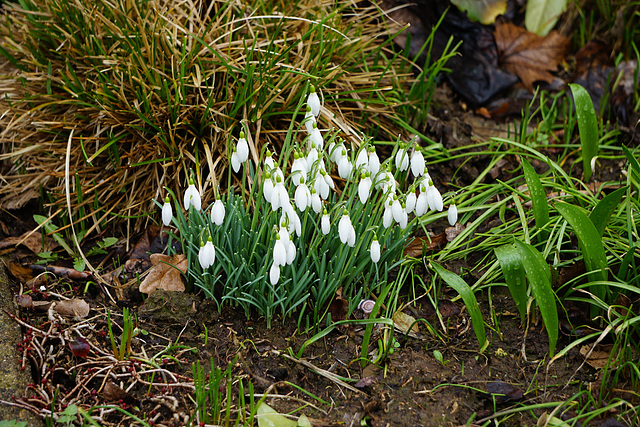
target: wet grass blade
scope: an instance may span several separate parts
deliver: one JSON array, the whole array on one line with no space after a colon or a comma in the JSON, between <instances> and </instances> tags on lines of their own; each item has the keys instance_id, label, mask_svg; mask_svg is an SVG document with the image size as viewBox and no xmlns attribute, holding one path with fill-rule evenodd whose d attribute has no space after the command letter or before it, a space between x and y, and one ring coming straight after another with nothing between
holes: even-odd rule
<instances>
[{"instance_id":1,"label":"wet grass blade","mask_svg":"<svg viewBox=\"0 0 640 427\"><path fill-rule=\"evenodd\" d=\"M521 323L524 323L526 312L528 297L526 285L526 280L525 271L522 267L522 262L520 254L512 244L496 247L494 251L501 267L504 278L520 314L521 319Z\"/></svg>"},{"instance_id":2,"label":"wet grass blade","mask_svg":"<svg viewBox=\"0 0 640 427\"><path fill-rule=\"evenodd\" d=\"M614 191L603 198L595 207L592 211L589 216L598 233L601 238L611 216L619 204L628 187L625 186Z\"/></svg>"},{"instance_id":3,"label":"wet grass blade","mask_svg":"<svg viewBox=\"0 0 640 427\"><path fill-rule=\"evenodd\" d=\"M536 226L537 230L542 230L549 220L549 212L546 194L538 175L528 161L522 158L522 162L525 179L528 187L533 209ZM539 239L540 242L545 242L548 237L548 232L541 232Z\"/></svg>"},{"instance_id":4,"label":"wet grass blade","mask_svg":"<svg viewBox=\"0 0 640 427\"><path fill-rule=\"evenodd\" d=\"M539 309L546 328L549 339L549 348L550 356L553 357L558 336L558 327L559 323L557 310L556 306L555 295L552 289L550 272L549 267L542 254L533 247L516 239L515 246L520 255L526 276Z\"/></svg>"},{"instance_id":5,"label":"wet grass blade","mask_svg":"<svg viewBox=\"0 0 640 427\"><path fill-rule=\"evenodd\" d=\"M591 165L592 159L597 155L598 149L598 125L596 113L590 95L583 87L578 84L569 84L574 98L580 136L580 140L582 149L584 177L584 181L589 181L593 171Z\"/></svg>"},{"instance_id":6,"label":"wet grass blade","mask_svg":"<svg viewBox=\"0 0 640 427\"><path fill-rule=\"evenodd\" d=\"M450 286L460 294L469 312L471 318L474 331L482 352L486 348L487 344L485 333L484 324L478 303L473 292L467 283L459 276L454 273L447 270L435 262L431 262L431 266L442 279Z\"/></svg>"}]
</instances>

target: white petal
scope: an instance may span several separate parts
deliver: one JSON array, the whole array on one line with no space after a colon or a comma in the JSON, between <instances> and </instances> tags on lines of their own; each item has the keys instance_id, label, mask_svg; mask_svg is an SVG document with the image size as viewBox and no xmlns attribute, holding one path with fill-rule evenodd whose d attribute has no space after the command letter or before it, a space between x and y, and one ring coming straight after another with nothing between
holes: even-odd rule
<instances>
[{"instance_id":1,"label":"white petal","mask_svg":"<svg viewBox=\"0 0 640 427\"><path fill-rule=\"evenodd\" d=\"M455 204L451 204L449 207L448 212L448 220L451 226L453 226L456 224L458 217L458 213L457 208Z\"/></svg>"},{"instance_id":2,"label":"white petal","mask_svg":"<svg viewBox=\"0 0 640 427\"><path fill-rule=\"evenodd\" d=\"M324 146L324 143L322 135L319 129L317 127L313 129L313 130L309 137L310 147L311 148L315 148L318 150L322 150Z\"/></svg>"},{"instance_id":3,"label":"white petal","mask_svg":"<svg viewBox=\"0 0 640 427\"><path fill-rule=\"evenodd\" d=\"M409 165L409 159L407 151L405 148L400 148L396 154L395 161L396 168L401 171L404 171L408 169Z\"/></svg>"},{"instance_id":4,"label":"white petal","mask_svg":"<svg viewBox=\"0 0 640 427\"><path fill-rule=\"evenodd\" d=\"M321 219L321 228L323 235L327 235L330 231L330 218L328 214L324 214Z\"/></svg>"},{"instance_id":5,"label":"white petal","mask_svg":"<svg viewBox=\"0 0 640 427\"><path fill-rule=\"evenodd\" d=\"M207 269L209 266L207 262L207 258L206 253L205 246L201 246L199 251L198 256L199 263L202 269Z\"/></svg>"},{"instance_id":6,"label":"white petal","mask_svg":"<svg viewBox=\"0 0 640 427\"><path fill-rule=\"evenodd\" d=\"M283 243L282 239L277 239L273 251L273 263L278 266L282 266L286 265L287 254L285 245Z\"/></svg>"},{"instance_id":7,"label":"white petal","mask_svg":"<svg viewBox=\"0 0 640 427\"><path fill-rule=\"evenodd\" d=\"M387 206L384 210L383 217L383 226L388 229L391 225L393 220L393 215L392 210L391 208Z\"/></svg>"},{"instance_id":8,"label":"white petal","mask_svg":"<svg viewBox=\"0 0 640 427\"><path fill-rule=\"evenodd\" d=\"M310 196L311 198L310 192L306 184L300 184L296 189L294 196L296 206L301 212L306 210L310 204Z\"/></svg>"},{"instance_id":9,"label":"white petal","mask_svg":"<svg viewBox=\"0 0 640 427\"><path fill-rule=\"evenodd\" d=\"M211 216L212 222L219 226L224 222L225 214L226 211L223 202L220 200L216 200L216 201L213 206L211 212Z\"/></svg>"},{"instance_id":10,"label":"white petal","mask_svg":"<svg viewBox=\"0 0 640 427\"><path fill-rule=\"evenodd\" d=\"M401 229L405 229L407 227L408 223L408 215L405 209L402 209L402 215L400 221L398 221L398 223L401 228Z\"/></svg>"},{"instance_id":11,"label":"white petal","mask_svg":"<svg viewBox=\"0 0 640 427\"><path fill-rule=\"evenodd\" d=\"M311 112L316 118L319 114L321 105L320 102L319 97L315 91L312 91L308 96L307 101L307 105L309 105L311 109Z\"/></svg>"},{"instance_id":12,"label":"white petal","mask_svg":"<svg viewBox=\"0 0 640 427\"><path fill-rule=\"evenodd\" d=\"M249 152L249 147L246 139L244 138L240 138L237 143L236 151L237 153L238 159L240 163L244 163L248 158Z\"/></svg>"},{"instance_id":13,"label":"white petal","mask_svg":"<svg viewBox=\"0 0 640 427\"><path fill-rule=\"evenodd\" d=\"M417 199L415 192L411 192L407 195L405 203L405 208L407 213L412 213L414 210L416 205Z\"/></svg>"},{"instance_id":14,"label":"white petal","mask_svg":"<svg viewBox=\"0 0 640 427\"><path fill-rule=\"evenodd\" d=\"M366 167L368 164L368 156L366 147L365 147L360 150L356 159L356 168L358 169L362 167Z\"/></svg>"},{"instance_id":15,"label":"white petal","mask_svg":"<svg viewBox=\"0 0 640 427\"><path fill-rule=\"evenodd\" d=\"M290 240L287 249L286 265L291 265L295 259L297 250L295 244L291 241Z\"/></svg>"},{"instance_id":16,"label":"white petal","mask_svg":"<svg viewBox=\"0 0 640 427\"><path fill-rule=\"evenodd\" d=\"M442 197L439 192L435 186L430 186L427 190L427 199L430 209L439 211L443 211L443 201Z\"/></svg>"},{"instance_id":17,"label":"white petal","mask_svg":"<svg viewBox=\"0 0 640 427\"><path fill-rule=\"evenodd\" d=\"M376 263L379 261L381 252L381 248L379 243L378 240L373 240L370 246L370 254L372 262Z\"/></svg>"},{"instance_id":18,"label":"white petal","mask_svg":"<svg viewBox=\"0 0 640 427\"><path fill-rule=\"evenodd\" d=\"M316 214L320 213L322 209L322 203L319 194L316 192L311 195L311 206L313 210Z\"/></svg>"},{"instance_id":19,"label":"white petal","mask_svg":"<svg viewBox=\"0 0 640 427\"><path fill-rule=\"evenodd\" d=\"M313 148L312 147L307 155L306 160L308 170L311 170L318 159L318 153L317 149Z\"/></svg>"},{"instance_id":20,"label":"white petal","mask_svg":"<svg viewBox=\"0 0 640 427\"><path fill-rule=\"evenodd\" d=\"M394 220L399 223L400 222L402 218L402 214L403 210L400 202L397 198L393 202L393 203L391 208Z\"/></svg>"},{"instance_id":21,"label":"white petal","mask_svg":"<svg viewBox=\"0 0 640 427\"><path fill-rule=\"evenodd\" d=\"M426 197L426 193L422 192L421 192L417 198L415 209L415 215L417 216L421 216L425 214L428 210L429 209L427 195Z\"/></svg>"},{"instance_id":22,"label":"white petal","mask_svg":"<svg viewBox=\"0 0 640 427\"><path fill-rule=\"evenodd\" d=\"M173 214L172 213L172 207L170 203L166 202L165 202L162 209L162 219L163 223L165 226L169 226L171 222Z\"/></svg>"},{"instance_id":23,"label":"white petal","mask_svg":"<svg viewBox=\"0 0 640 427\"><path fill-rule=\"evenodd\" d=\"M374 151L369 154L368 165L368 169L371 174L372 177L376 177L374 176L379 172L380 166L380 162L376 152Z\"/></svg>"},{"instance_id":24,"label":"white petal","mask_svg":"<svg viewBox=\"0 0 640 427\"><path fill-rule=\"evenodd\" d=\"M272 195L274 188L274 184L271 178L265 179L265 180L263 184L263 194L266 200L270 203Z\"/></svg>"},{"instance_id":25,"label":"white petal","mask_svg":"<svg viewBox=\"0 0 640 427\"><path fill-rule=\"evenodd\" d=\"M206 262L208 263L207 268L213 265L215 261L215 248L213 245L212 241L209 239L205 245L205 252Z\"/></svg>"},{"instance_id":26,"label":"white petal","mask_svg":"<svg viewBox=\"0 0 640 427\"><path fill-rule=\"evenodd\" d=\"M237 153L238 152L233 152L231 156L230 162L232 167L233 171L237 173L239 170L241 166L241 162Z\"/></svg>"},{"instance_id":27,"label":"white petal","mask_svg":"<svg viewBox=\"0 0 640 427\"><path fill-rule=\"evenodd\" d=\"M185 192L184 197L184 201L185 209L188 210L190 206L199 211L201 208L201 199L199 191L196 188L194 184L190 184Z\"/></svg>"},{"instance_id":28,"label":"white petal","mask_svg":"<svg viewBox=\"0 0 640 427\"><path fill-rule=\"evenodd\" d=\"M313 124L315 123L317 124L315 117L311 111L308 111L305 115L305 117L303 121L305 125L306 129L309 134L311 134L313 130Z\"/></svg>"},{"instance_id":29,"label":"white petal","mask_svg":"<svg viewBox=\"0 0 640 427\"><path fill-rule=\"evenodd\" d=\"M360 180L358 187L358 195L360 200L362 204L365 204L369 197L372 183L370 177L365 177Z\"/></svg>"},{"instance_id":30,"label":"white petal","mask_svg":"<svg viewBox=\"0 0 640 427\"><path fill-rule=\"evenodd\" d=\"M349 234L347 238L347 242L346 242L348 246L353 247L355 246L356 236L355 228L352 225L349 230Z\"/></svg>"},{"instance_id":31,"label":"white petal","mask_svg":"<svg viewBox=\"0 0 640 427\"><path fill-rule=\"evenodd\" d=\"M341 218L338 225L339 236L342 243L346 243L348 239L352 228L350 219L348 215L344 214Z\"/></svg>"},{"instance_id":32,"label":"white petal","mask_svg":"<svg viewBox=\"0 0 640 427\"><path fill-rule=\"evenodd\" d=\"M275 285L278 283L280 274L280 267L274 263L271 266L269 275L270 279L270 284Z\"/></svg>"},{"instance_id":33,"label":"white petal","mask_svg":"<svg viewBox=\"0 0 640 427\"><path fill-rule=\"evenodd\" d=\"M414 176L418 177L424 174L425 168L425 162L424 157L421 151L415 150L411 158L411 170Z\"/></svg>"},{"instance_id":34,"label":"white petal","mask_svg":"<svg viewBox=\"0 0 640 427\"><path fill-rule=\"evenodd\" d=\"M338 172L340 177L344 179L347 179L351 173L352 167L351 163L349 160L348 156L345 155L340 157L338 161Z\"/></svg>"}]
</instances>

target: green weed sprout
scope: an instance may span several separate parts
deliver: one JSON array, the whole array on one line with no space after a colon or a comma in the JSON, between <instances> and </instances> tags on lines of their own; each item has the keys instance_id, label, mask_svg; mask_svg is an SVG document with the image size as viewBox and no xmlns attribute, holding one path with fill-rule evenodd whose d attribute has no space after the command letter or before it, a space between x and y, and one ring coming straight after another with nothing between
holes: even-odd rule
<instances>
[{"instance_id":1,"label":"green weed sprout","mask_svg":"<svg viewBox=\"0 0 640 427\"><path fill-rule=\"evenodd\" d=\"M392 157L381 163L370 140L362 139L358 150L349 150L344 140L334 130L320 131L317 117L321 108L319 98L312 85L308 98L299 102L293 118L305 107L304 119L298 129L295 120L291 121L283 147L277 159L269 150L262 151L260 164L251 163L244 131L230 152L230 161L239 185L231 188L206 209L201 206L201 196L192 177L182 200L183 210L178 205L174 217L169 198L161 205L164 225L173 224L178 230L171 236L180 242L188 263L187 278L220 306L226 304L241 307L249 317L254 311L265 316L269 325L275 314L287 317L297 313L299 325L317 325L325 317L329 305L339 288L349 303L350 313L369 292L378 293L385 282L387 272L401 260L404 247L418 219L431 211L443 211L443 199L426 170L424 158L419 147L398 142ZM235 178L229 170L229 183ZM176 194L170 193L175 203Z\"/></svg>"}]
</instances>

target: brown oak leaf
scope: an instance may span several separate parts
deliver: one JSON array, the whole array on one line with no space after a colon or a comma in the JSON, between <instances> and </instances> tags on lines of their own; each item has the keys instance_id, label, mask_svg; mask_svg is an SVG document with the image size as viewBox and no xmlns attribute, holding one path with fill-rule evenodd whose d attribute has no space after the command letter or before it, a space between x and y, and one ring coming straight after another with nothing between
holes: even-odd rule
<instances>
[{"instance_id":1,"label":"brown oak leaf","mask_svg":"<svg viewBox=\"0 0 640 427\"><path fill-rule=\"evenodd\" d=\"M541 37L522 28L509 23L503 23L497 22L495 28L494 35L498 51L500 63L504 69L518 76L528 90L533 91L533 83L537 81L544 81L550 84L553 80L553 75L549 72L557 70L558 65L563 59L569 44L569 40L555 31L551 32L545 37Z\"/></svg>"},{"instance_id":2,"label":"brown oak leaf","mask_svg":"<svg viewBox=\"0 0 640 427\"><path fill-rule=\"evenodd\" d=\"M152 265L148 275L140 285L139 290L143 293L150 293L158 289L181 292L185 292L185 286L180 273L186 273L187 269L187 262L186 257L182 254L175 255L172 257L162 254L152 254L150 258Z\"/></svg>"}]
</instances>

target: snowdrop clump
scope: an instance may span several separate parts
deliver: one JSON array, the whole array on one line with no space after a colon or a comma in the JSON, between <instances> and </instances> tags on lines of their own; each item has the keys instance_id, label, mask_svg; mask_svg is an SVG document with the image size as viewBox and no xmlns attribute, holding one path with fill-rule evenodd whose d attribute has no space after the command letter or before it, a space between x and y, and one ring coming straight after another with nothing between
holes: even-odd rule
<instances>
[{"instance_id":1,"label":"snowdrop clump","mask_svg":"<svg viewBox=\"0 0 640 427\"><path fill-rule=\"evenodd\" d=\"M360 147L351 149L335 131L320 128L321 99L312 86L305 103L300 103L305 115L300 127L278 156L268 150L264 152L257 172L251 176L250 202L235 195L231 189L208 208L209 214L202 214L201 196L191 177L182 201L187 215L181 212L174 218L169 196L162 207L162 222L167 226L172 222L176 225L189 261L189 277L211 297L219 301L231 301L249 310L256 309L269 318L278 308L284 316L296 310L313 309L315 321L319 320L338 288L358 302L383 282L388 269L401 259L404 247L415 223L428 212L444 210L444 200L429 174L419 145L400 143L391 157L381 162L374 146L367 140L360 141ZM250 150L244 130L230 150L230 165L234 173L241 174L244 185L249 170L240 171L248 160ZM452 226L457 220L457 209L453 204L449 207L448 218Z\"/></svg>"}]
</instances>

